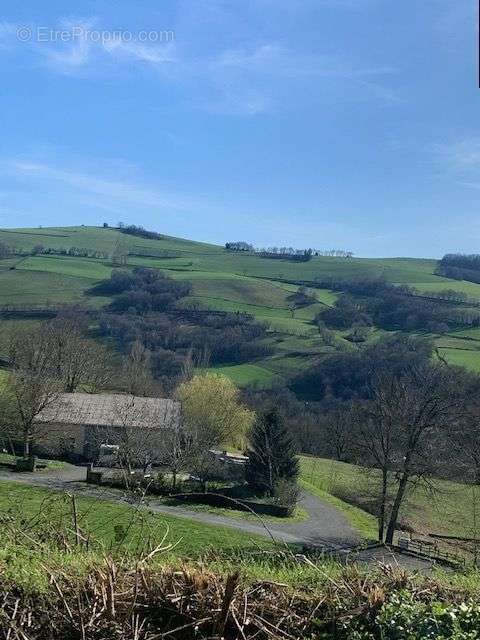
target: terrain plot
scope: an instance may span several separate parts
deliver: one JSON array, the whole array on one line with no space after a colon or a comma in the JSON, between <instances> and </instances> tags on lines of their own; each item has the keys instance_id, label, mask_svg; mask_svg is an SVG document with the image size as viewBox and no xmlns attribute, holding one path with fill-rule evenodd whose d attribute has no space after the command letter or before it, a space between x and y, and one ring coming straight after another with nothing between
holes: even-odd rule
<instances>
[{"instance_id":1,"label":"terrain plot","mask_svg":"<svg viewBox=\"0 0 480 640\"><path fill-rule=\"evenodd\" d=\"M189 280L192 284L192 294L182 303L208 309L248 313L269 326L268 341L273 348L273 355L243 364L216 368L240 385L252 384L269 385L305 368L333 350L320 337L314 318L321 309L334 304L337 294L328 288L328 280L381 277L392 283L410 285L426 296L445 289L459 291L480 302L480 285L469 282L453 280L435 275L436 261L427 259L397 258L382 259L313 257L309 262L301 263L227 251L220 246L165 236L160 241L122 234L118 229L79 226L34 229L12 229L0 231L0 241L22 252L32 252L38 247L60 251L74 247L105 253L104 258L41 254L6 258L0 261L0 305L39 305L65 303L81 303L98 306L105 304L107 299L88 295L89 289L101 280L109 277L114 266L109 256L120 246L128 253L127 267L144 266L163 270L172 278ZM480 329L468 329L441 335L433 335L439 354L450 362L480 371ZM298 282L304 283L313 303L296 308L291 299L299 287ZM354 348L345 339L345 332L336 332L336 337L347 348ZM370 333L369 341L378 338L383 331L375 330Z\"/></svg>"}]
</instances>

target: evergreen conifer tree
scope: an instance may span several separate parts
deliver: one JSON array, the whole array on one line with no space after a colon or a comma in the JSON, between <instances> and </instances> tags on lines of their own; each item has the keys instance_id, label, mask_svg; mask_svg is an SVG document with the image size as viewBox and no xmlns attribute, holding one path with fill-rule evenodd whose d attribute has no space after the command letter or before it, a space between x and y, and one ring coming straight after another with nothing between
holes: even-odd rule
<instances>
[{"instance_id":1,"label":"evergreen conifer tree","mask_svg":"<svg viewBox=\"0 0 480 640\"><path fill-rule=\"evenodd\" d=\"M293 440L284 421L277 410L273 408L259 414L254 424L249 437L248 460L246 467L246 480L253 487L273 496L276 483L280 480L296 482L299 474L299 464L295 452Z\"/></svg>"}]
</instances>

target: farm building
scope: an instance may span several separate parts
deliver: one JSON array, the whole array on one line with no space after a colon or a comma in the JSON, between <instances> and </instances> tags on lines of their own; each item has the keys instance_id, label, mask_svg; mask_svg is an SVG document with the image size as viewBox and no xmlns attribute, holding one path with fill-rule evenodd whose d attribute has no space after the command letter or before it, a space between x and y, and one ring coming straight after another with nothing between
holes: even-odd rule
<instances>
[{"instance_id":1,"label":"farm building","mask_svg":"<svg viewBox=\"0 0 480 640\"><path fill-rule=\"evenodd\" d=\"M98 454L100 445L105 443L116 444L127 432L131 438L138 436L147 446L161 447L162 433L167 429L175 429L179 427L181 414L180 403L170 399L158 398L148 398L117 394L106 394L66 393L60 395L58 399L43 410L35 419L38 433L38 449L43 452L69 456L80 459L93 460Z\"/></svg>"}]
</instances>

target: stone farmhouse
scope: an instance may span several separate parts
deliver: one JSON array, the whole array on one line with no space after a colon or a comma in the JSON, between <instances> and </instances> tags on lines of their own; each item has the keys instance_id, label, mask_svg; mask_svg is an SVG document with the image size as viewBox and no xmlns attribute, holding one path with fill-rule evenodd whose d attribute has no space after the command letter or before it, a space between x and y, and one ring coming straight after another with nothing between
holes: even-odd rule
<instances>
[{"instance_id":1,"label":"stone farmhouse","mask_svg":"<svg viewBox=\"0 0 480 640\"><path fill-rule=\"evenodd\" d=\"M60 395L58 399L43 410L36 418L37 442L38 452L66 456L74 459L90 461L96 459L101 444L114 444L120 441L126 432L135 438L136 434L146 442L148 436L148 446L160 447L164 430L178 429L181 421L181 404L171 399L138 397L118 394L106 394L66 393Z\"/></svg>"}]
</instances>

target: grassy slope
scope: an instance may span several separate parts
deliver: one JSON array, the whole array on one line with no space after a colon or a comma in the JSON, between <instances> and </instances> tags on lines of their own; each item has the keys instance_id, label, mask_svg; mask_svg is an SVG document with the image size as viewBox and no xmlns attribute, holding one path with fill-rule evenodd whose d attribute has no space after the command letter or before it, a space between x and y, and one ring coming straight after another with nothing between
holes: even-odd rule
<instances>
[{"instance_id":1,"label":"grassy slope","mask_svg":"<svg viewBox=\"0 0 480 640\"><path fill-rule=\"evenodd\" d=\"M133 546L148 537L155 541L160 541L168 529L168 542L177 544L171 555L181 558L199 558L210 549L224 550L253 550L259 547L266 549L271 547L270 542L262 537L243 533L228 527L212 526L167 515L150 514L143 512L137 513L133 507L97 499L97 498L77 498L78 515L80 527L91 532L96 540L102 542L108 547L117 543L120 535L125 538L125 546ZM4 514L9 513L14 517L21 513L22 517L39 519L43 517L53 524L60 521L65 523L71 522L71 502L66 494L59 493L6 481L0 481L0 511Z\"/></svg>"},{"instance_id":2,"label":"grassy slope","mask_svg":"<svg viewBox=\"0 0 480 640\"><path fill-rule=\"evenodd\" d=\"M175 278L192 280L192 294L186 304L197 303L206 308L247 312L268 323L272 330L270 340L274 347L274 356L253 363L220 368L240 385L255 382L263 386L308 365L330 349L322 343L312 321L319 310L334 303L336 295L327 289L310 289L317 302L306 307L292 310L291 296L298 288L281 280L327 281L334 278L383 276L390 282L408 284L427 292L448 288L467 292L470 296L480 298L480 285L449 280L434 275L435 260L397 258L391 259L369 259L313 258L309 263L295 263L227 252L219 246L168 237L159 241L132 237L111 229L88 227L17 229L0 231L0 241L24 249L30 249L39 244L52 248L77 247L111 252L118 242L132 251L151 248L174 252L177 257L165 259L131 256L128 265L140 265L163 269ZM99 305L105 300L86 296L85 292L94 284L110 274L112 267L108 260L53 256L35 256L22 259L0 261L0 303L84 302ZM440 352L453 362L480 370L480 336L478 332L465 340L465 336L452 336L452 342L436 337Z\"/></svg>"},{"instance_id":3,"label":"grassy slope","mask_svg":"<svg viewBox=\"0 0 480 640\"><path fill-rule=\"evenodd\" d=\"M428 492L423 488L418 488L410 494L400 519L420 533L436 533L466 537L474 535L471 527L475 502L472 487L448 481L436 480L435 484L436 492ZM301 457L301 477L306 486L318 488L319 495L333 496L339 499L336 505L345 510L347 518L368 537L375 534L375 519L360 509L352 512L344 507L343 500L357 507L366 507L368 503L368 495L369 489L375 481L375 475L371 473L367 475L365 471L354 465L313 457ZM476 497L477 503L480 498L477 487Z\"/></svg>"}]
</instances>

